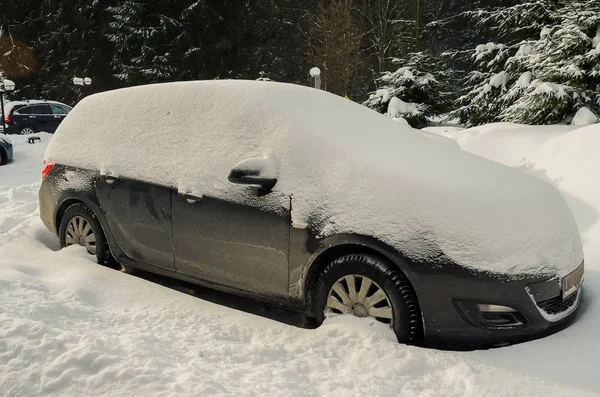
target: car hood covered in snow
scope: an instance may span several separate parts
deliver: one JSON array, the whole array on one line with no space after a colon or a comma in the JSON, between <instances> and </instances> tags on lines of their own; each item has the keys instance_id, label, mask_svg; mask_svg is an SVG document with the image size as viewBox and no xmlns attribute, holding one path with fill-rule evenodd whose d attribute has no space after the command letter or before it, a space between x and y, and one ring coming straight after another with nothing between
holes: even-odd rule
<instances>
[{"instance_id":1,"label":"car hood covered in snow","mask_svg":"<svg viewBox=\"0 0 600 397\"><path fill-rule=\"evenodd\" d=\"M247 188L229 183L227 177L232 167L244 159L269 157L278 180L274 190L292 196L292 222L296 225L307 225L321 237L341 233L352 233L376 237L408 257L417 260L444 256L467 268L507 275L565 275L581 263L583 256L579 234L573 217L559 193L553 186L521 172L439 143L353 102L325 92L299 86L269 82L231 81L209 81L163 84L130 88L93 95L81 101L63 122L47 148L46 160L148 181L184 191L242 202L257 203L247 197Z\"/></svg>"}]
</instances>

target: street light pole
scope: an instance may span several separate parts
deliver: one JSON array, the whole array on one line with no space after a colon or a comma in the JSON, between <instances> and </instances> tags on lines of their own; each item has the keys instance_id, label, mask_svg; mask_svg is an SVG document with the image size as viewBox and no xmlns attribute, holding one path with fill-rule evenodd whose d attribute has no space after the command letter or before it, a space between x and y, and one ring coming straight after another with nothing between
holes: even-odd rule
<instances>
[{"instance_id":1,"label":"street light pole","mask_svg":"<svg viewBox=\"0 0 600 397\"><path fill-rule=\"evenodd\" d=\"M0 104L1 112L2 120L1 118L2 128L2 133L6 133L5 132L6 123L5 125L6 116L5 118L4 99L4 93L8 91L13 91L15 87L15 86L14 82L10 80L4 79L2 82L2 89L0 89Z\"/></svg>"},{"instance_id":2,"label":"street light pole","mask_svg":"<svg viewBox=\"0 0 600 397\"><path fill-rule=\"evenodd\" d=\"M4 91L2 90L0 90L0 104L2 120L1 122L2 124L2 133L5 133L5 119L4 102L3 95Z\"/></svg>"},{"instance_id":3,"label":"street light pole","mask_svg":"<svg viewBox=\"0 0 600 397\"><path fill-rule=\"evenodd\" d=\"M319 89L321 89L321 76L320 78L321 73L320 69L317 67L312 67L314 68L310 69L310 75L314 80L314 88Z\"/></svg>"}]
</instances>

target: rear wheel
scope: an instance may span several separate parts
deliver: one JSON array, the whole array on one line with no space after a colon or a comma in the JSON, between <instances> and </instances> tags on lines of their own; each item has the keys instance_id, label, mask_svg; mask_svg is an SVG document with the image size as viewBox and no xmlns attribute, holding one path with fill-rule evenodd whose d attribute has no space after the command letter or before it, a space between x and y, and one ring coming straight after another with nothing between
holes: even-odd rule
<instances>
[{"instance_id":1,"label":"rear wheel","mask_svg":"<svg viewBox=\"0 0 600 397\"><path fill-rule=\"evenodd\" d=\"M416 298L407 280L401 272L385 261L377 257L365 254L354 254L341 257L329 264L323 271L314 288L313 295L314 310L318 324L322 323L325 317L331 315L348 314L360 317L370 317L392 327L400 343L416 344L420 342L420 327L419 312Z\"/></svg>"},{"instance_id":2,"label":"rear wheel","mask_svg":"<svg viewBox=\"0 0 600 397\"><path fill-rule=\"evenodd\" d=\"M36 130L34 127L30 126L23 126L20 130L20 134L23 135L27 135L32 134L36 132Z\"/></svg>"},{"instance_id":3,"label":"rear wheel","mask_svg":"<svg viewBox=\"0 0 600 397\"><path fill-rule=\"evenodd\" d=\"M112 267L114 267L115 262L111 255L106 239L99 221L91 209L82 203L77 203L70 206L65 212L61 220L59 227L59 238L61 247L65 247L73 245L80 245L86 248L90 255L94 255L97 259L98 263Z\"/></svg>"}]
</instances>

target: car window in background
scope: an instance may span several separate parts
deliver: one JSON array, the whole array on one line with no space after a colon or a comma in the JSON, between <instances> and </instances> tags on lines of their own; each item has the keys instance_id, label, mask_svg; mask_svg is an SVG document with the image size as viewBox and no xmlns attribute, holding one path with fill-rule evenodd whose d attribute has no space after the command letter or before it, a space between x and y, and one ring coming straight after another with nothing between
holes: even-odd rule
<instances>
[{"instance_id":1,"label":"car window in background","mask_svg":"<svg viewBox=\"0 0 600 397\"><path fill-rule=\"evenodd\" d=\"M35 105L31 106L31 114L36 115L48 115L52 114L52 112L50 106L46 104L41 104L43 105Z\"/></svg>"},{"instance_id":2,"label":"car window in background","mask_svg":"<svg viewBox=\"0 0 600 397\"><path fill-rule=\"evenodd\" d=\"M51 104L50 106L53 114L56 115L64 115L68 114L69 111L70 110L65 107L57 105L53 105Z\"/></svg>"},{"instance_id":3,"label":"car window in background","mask_svg":"<svg viewBox=\"0 0 600 397\"><path fill-rule=\"evenodd\" d=\"M31 114L31 107L29 106L23 106L25 107L21 107L15 110L15 114L22 115L27 115Z\"/></svg>"}]
</instances>

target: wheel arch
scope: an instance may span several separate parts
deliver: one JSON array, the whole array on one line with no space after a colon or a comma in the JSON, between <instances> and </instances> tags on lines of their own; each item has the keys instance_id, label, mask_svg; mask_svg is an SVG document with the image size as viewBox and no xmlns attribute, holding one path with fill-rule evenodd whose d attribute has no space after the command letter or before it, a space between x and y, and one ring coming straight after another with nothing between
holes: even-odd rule
<instances>
[{"instance_id":1,"label":"wheel arch","mask_svg":"<svg viewBox=\"0 0 600 397\"><path fill-rule=\"evenodd\" d=\"M16 133L21 134L21 131L26 128L31 128L34 133L38 132L38 128L36 125L29 123L25 123L27 124L20 125L17 130L18 132Z\"/></svg>"},{"instance_id":2,"label":"wheel arch","mask_svg":"<svg viewBox=\"0 0 600 397\"><path fill-rule=\"evenodd\" d=\"M313 303L312 300L313 290L320 275L326 266L334 260L346 255L357 254L367 254L376 257L393 265L406 279L414 295L420 312L419 296L415 287L415 276L411 266L412 262L392 248L383 243L378 240L364 236L350 235L342 235L324 239L319 246L320 247L312 256L303 273L302 284L302 290L308 313L312 316ZM423 321L421 315L421 326L423 326Z\"/></svg>"},{"instance_id":3,"label":"wheel arch","mask_svg":"<svg viewBox=\"0 0 600 397\"><path fill-rule=\"evenodd\" d=\"M86 205L95 215L101 225L102 231L108 242L110 248L111 244L112 236L109 229L100 206L89 197L87 195L75 192L71 192L69 195L65 196L59 201L54 218L54 223L57 234L63 217L65 212L71 205L79 203Z\"/></svg>"}]
</instances>

